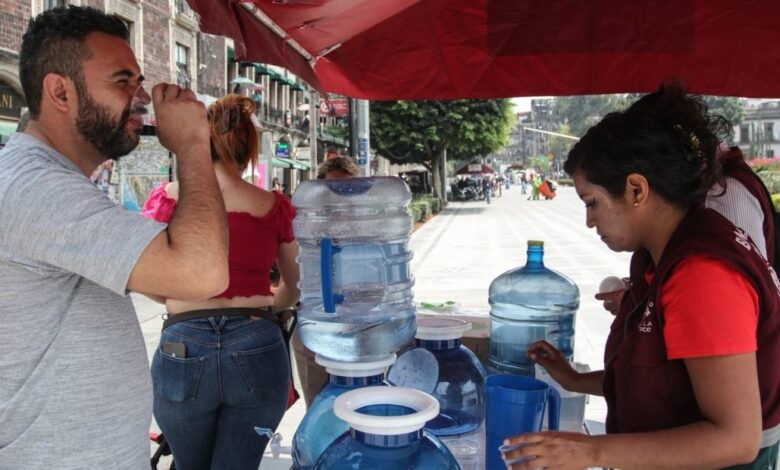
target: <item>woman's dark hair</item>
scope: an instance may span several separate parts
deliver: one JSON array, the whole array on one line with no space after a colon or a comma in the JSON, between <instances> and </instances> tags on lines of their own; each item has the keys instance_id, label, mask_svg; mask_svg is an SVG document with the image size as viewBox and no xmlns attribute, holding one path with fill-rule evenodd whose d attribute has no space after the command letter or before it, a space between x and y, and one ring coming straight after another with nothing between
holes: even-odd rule
<instances>
[{"instance_id":1,"label":"woman's dark hair","mask_svg":"<svg viewBox=\"0 0 780 470\"><path fill-rule=\"evenodd\" d=\"M126 24L120 17L89 7L68 6L51 9L40 14L30 20L27 30L23 36L19 56L19 76L31 118L36 120L40 113L43 78L50 73L55 73L71 79L82 89L86 88L83 82L83 62L89 57L89 51L84 42L85 37L91 33L98 32L128 40L129 34Z\"/></svg>"},{"instance_id":2,"label":"woman's dark hair","mask_svg":"<svg viewBox=\"0 0 780 470\"><path fill-rule=\"evenodd\" d=\"M688 95L679 83L661 84L658 91L644 96L625 111L610 113L600 122L588 130L584 137L571 149L563 169L571 175L578 171L582 172L588 181L603 187L614 197L623 196L627 175L634 173L641 174L647 179L651 188L672 204L685 208L703 200L710 187L721 180L720 166L716 158L720 137L727 137L731 131L731 124L721 116L709 114L707 105L700 96Z\"/></svg>"}]
</instances>

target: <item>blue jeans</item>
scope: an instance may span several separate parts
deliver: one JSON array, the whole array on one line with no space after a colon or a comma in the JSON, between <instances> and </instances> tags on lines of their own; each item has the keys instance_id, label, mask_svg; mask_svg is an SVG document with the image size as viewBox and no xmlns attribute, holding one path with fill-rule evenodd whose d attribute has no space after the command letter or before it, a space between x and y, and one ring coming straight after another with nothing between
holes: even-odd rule
<instances>
[{"instance_id":1,"label":"blue jeans","mask_svg":"<svg viewBox=\"0 0 780 470\"><path fill-rule=\"evenodd\" d=\"M279 326L264 319L251 320L247 317L213 317L180 322L170 326L162 332L160 344L153 359L151 370L154 388L154 415L170 446L178 470L213 469L257 469L268 441L268 437L260 437L254 430L255 426L276 429L285 412L290 377L289 358ZM186 350L184 359L162 352L165 342L184 343Z\"/></svg>"}]
</instances>

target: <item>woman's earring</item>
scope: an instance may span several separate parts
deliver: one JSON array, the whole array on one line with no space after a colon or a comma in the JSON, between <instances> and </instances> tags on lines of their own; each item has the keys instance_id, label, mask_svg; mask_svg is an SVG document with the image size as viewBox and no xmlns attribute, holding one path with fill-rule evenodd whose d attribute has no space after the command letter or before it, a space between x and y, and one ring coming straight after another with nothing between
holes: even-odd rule
<instances>
[{"instance_id":1,"label":"woman's earring","mask_svg":"<svg viewBox=\"0 0 780 470\"><path fill-rule=\"evenodd\" d=\"M633 205L633 207L638 207L639 205L639 203L638 202L634 202Z\"/></svg>"}]
</instances>

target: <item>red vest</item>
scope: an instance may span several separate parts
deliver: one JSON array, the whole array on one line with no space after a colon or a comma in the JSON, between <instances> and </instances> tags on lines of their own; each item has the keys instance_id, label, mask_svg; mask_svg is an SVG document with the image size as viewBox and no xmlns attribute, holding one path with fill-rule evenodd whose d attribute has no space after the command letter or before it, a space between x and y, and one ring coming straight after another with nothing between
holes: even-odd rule
<instances>
[{"instance_id":1,"label":"red vest","mask_svg":"<svg viewBox=\"0 0 780 470\"><path fill-rule=\"evenodd\" d=\"M645 274L652 265L650 254L644 250L634 253L631 263L631 284L611 328L605 351L605 373L603 389L608 406L607 433L644 432L672 428L704 419L698 407L689 377L683 360L668 360L662 329L664 317L659 300L659 288L680 261L693 254L705 254L722 260L747 277L757 291L759 300L758 343L757 360L764 430L780 424L780 283L774 272L742 230L714 211L706 209L693 209L687 214L668 242L650 285L645 280Z\"/></svg>"}]
</instances>

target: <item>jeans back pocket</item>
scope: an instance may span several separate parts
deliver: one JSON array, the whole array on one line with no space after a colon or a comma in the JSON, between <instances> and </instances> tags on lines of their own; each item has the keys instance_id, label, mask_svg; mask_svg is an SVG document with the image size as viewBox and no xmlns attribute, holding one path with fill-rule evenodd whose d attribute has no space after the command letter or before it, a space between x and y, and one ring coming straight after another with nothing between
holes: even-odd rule
<instances>
[{"instance_id":1,"label":"jeans back pocket","mask_svg":"<svg viewBox=\"0 0 780 470\"><path fill-rule=\"evenodd\" d=\"M188 399L195 400L204 364L205 357L178 358L164 352L158 348L152 363L151 371L153 382L154 393L162 399L172 402L180 402Z\"/></svg>"},{"instance_id":2,"label":"jeans back pocket","mask_svg":"<svg viewBox=\"0 0 780 470\"><path fill-rule=\"evenodd\" d=\"M232 355L236 365L250 393L265 393L281 389L286 391L286 387L290 378L288 354L283 341L280 340L267 346L251 350L235 352Z\"/></svg>"}]
</instances>

